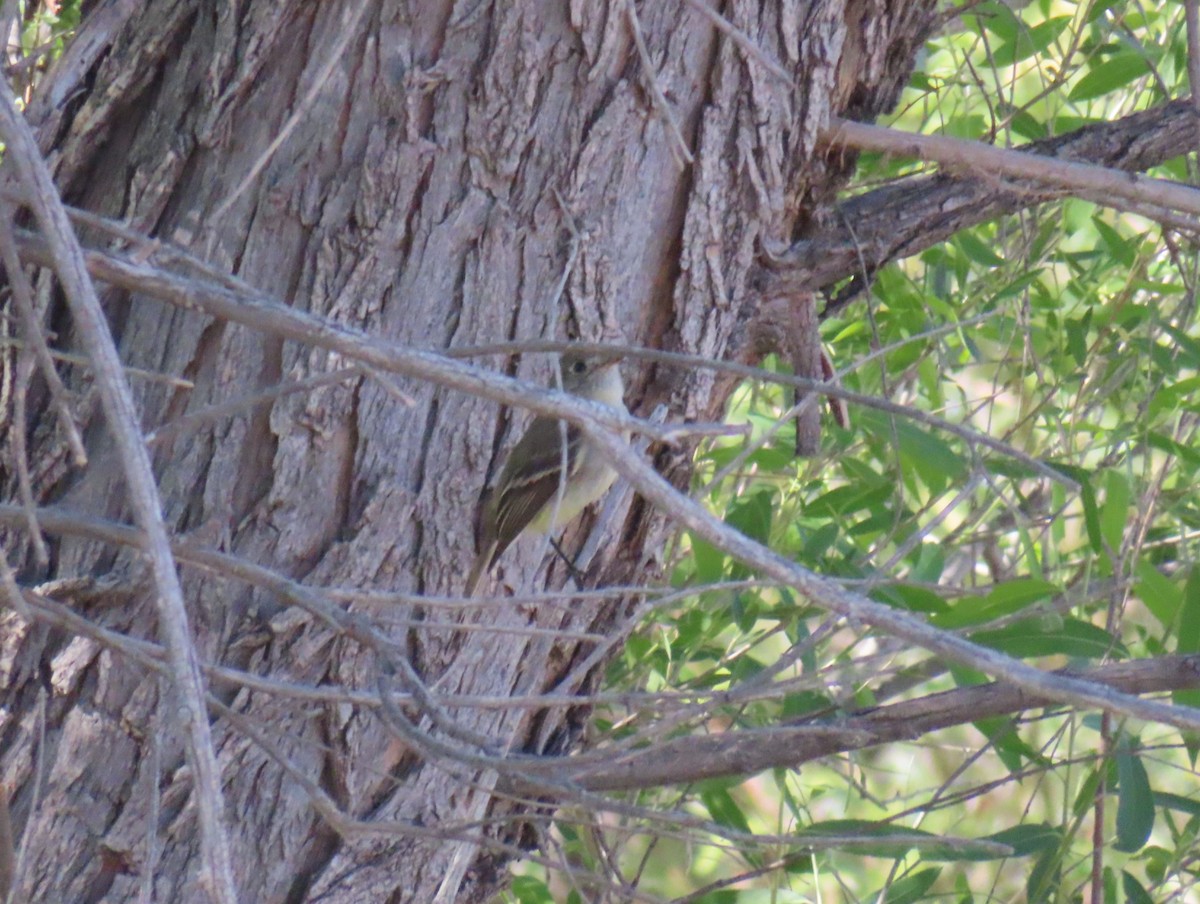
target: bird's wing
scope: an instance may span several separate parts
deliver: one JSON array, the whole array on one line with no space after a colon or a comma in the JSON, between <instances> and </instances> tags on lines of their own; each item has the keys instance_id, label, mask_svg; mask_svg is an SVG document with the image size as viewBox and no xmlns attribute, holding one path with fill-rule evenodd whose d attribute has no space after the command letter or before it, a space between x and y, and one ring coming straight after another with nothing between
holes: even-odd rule
<instances>
[{"instance_id":1,"label":"bird's wing","mask_svg":"<svg viewBox=\"0 0 1200 904\"><path fill-rule=\"evenodd\" d=\"M509 456L510 465L522 461L521 471L531 476L515 482L507 466L497 486L500 497L494 501L497 507L496 546L493 562L554 497L560 485L563 450L562 429L559 420L537 417ZM566 425L568 475L573 475L579 466L582 431L573 425Z\"/></svg>"}]
</instances>

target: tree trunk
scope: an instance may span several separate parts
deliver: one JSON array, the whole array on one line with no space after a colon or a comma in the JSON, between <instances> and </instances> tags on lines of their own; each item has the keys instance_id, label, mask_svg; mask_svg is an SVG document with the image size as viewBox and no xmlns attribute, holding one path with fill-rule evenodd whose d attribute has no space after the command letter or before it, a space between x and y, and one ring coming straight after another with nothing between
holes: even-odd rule
<instances>
[{"instance_id":1,"label":"tree trunk","mask_svg":"<svg viewBox=\"0 0 1200 904\"><path fill-rule=\"evenodd\" d=\"M649 59L640 59L626 3L318 3L307 0L113 2L97 4L27 110L66 201L187 249L212 267L300 309L405 345L437 351L520 338L609 338L718 359L751 357L761 257L819 229L822 212L853 163L818 153L816 137L831 115L868 119L893 104L932 21L932 2L833 0L725 3L721 14L792 76L793 88L689 3L641 3L636 19ZM470 395L356 371L339 381L189 425L152 449L167 525L187 542L251 561L308 586L437 595L458 594L474 552L472 521L482 491L526 419ZM189 773L169 684L119 650L0 612L0 778L13 792L13 816L25 859L19 890L35 901L132 901L152 878L154 901L205 901ZM527 806L490 796L487 775L439 765L391 731L373 708L214 685L213 689L352 818L411 826L412 832L340 836L314 811L310 795L242 729L213 715L241 901L486 901L503 885L511 852L440 837L490 817L487 838L525 846ZM112 289L103 298L126 365L178 379L130 378L147 432L262 388L336 372L352 363L326 352ZM571 671L594 646L504 629L609 630L623 612L619 603L453 609L366 601L350 605L396 640L427 685L443 693L495 696L580 687ZM292 683L376 692L374 652L270 592L229 576L185 565L180 571L200 658ZM156 641L156 608L137 551L65 532L50 536L51 563L39 566L23 530L3 535L17 577L111 632ZM90 464L72 469L44 386L34 383L26 432L37 500L96 517L128 521L119 464L83 367L63 371L77 397ZM464 707L449 711L461 729L490 737L500 750L559 753L574 743L579 713ZM590 573L598 584L658 579L666 520L626 501ZM709 375L625 364L628 403L644 415L665 402L673 420L720 414L729 386ZM560 587L566 576L532 540L516 544L498 565L494 590ZM76 347L65 308L47 292L44 324L63 349ZM659 465L686 484L687 455L664 450ZM544 381L545 356L525 356L515 373ZM566 537L576 549L594 517ZM18 485L5 461L8 499Z\"/></svg>"}]
</instances>

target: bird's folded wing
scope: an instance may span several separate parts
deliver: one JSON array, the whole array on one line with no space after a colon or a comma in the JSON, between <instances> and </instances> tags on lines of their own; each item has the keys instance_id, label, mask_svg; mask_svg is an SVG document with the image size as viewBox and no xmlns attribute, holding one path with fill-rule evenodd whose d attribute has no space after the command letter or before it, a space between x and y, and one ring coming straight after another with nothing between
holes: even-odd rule
<instances>
[{"instance_id":1,"label":"bird's folded wing","mask_svg":"<svg viewBox=\"0 0 1200 904\"><path fill-rule=\"evenodd\" d=\"M500 496L497 500L496 550L493 557L498 557L555 496L562 481L561 467L563 460L563 430L558 420L537 417L508 458L510 463L519 462L520 476L505 473L498 485ZM579 454L583 436L578 426L566 425L566 446L569 477L577 472L581 460Z\"/></svg>"}]
</instances>

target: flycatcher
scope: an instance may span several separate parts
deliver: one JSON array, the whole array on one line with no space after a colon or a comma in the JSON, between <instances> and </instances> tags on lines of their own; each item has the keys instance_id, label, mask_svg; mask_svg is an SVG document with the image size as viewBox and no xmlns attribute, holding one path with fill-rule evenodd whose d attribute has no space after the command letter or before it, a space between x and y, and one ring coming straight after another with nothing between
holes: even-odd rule
<instances>
[{"instance_id":1,"label":"flycatcher","mask_svg":"<svg viewBox=\"0 0 1200 904\"><path fill-rule=\"evenodd\" d=\"M565 424L565 461L567 468L564 476L564 431L558 418L536 417L509 455L500 476L480 513L478 554L466 583L466 596L473 596L480 581L510 544L524 532L545 534L568 523L609 489L617 475L578 426ZM605 355L586 355L568 352L561 356L562 388L564 392L626 411L618 359Z\"/></svg>"}]
</instances>

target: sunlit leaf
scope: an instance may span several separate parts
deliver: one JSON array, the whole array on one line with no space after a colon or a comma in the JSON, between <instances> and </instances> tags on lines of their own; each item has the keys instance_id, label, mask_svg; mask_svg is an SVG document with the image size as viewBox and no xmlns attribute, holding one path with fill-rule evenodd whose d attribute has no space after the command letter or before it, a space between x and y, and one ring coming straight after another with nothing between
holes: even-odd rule
<instances>
[{"instance_id":1,"label":"sunlit leaf","mask_svg":"<svg viewBox=\"0 0 1200 904\"><path fill-rule=\"evenodd\" d=\"M1089 72L1074 85L1068 95L1071 100L1076 101L1088 100L1100 97L1145 75L1150 71L1149 63L1140 53L1127 52L1115 55L1091 67Z\"/></svg>"}]
</instances>

